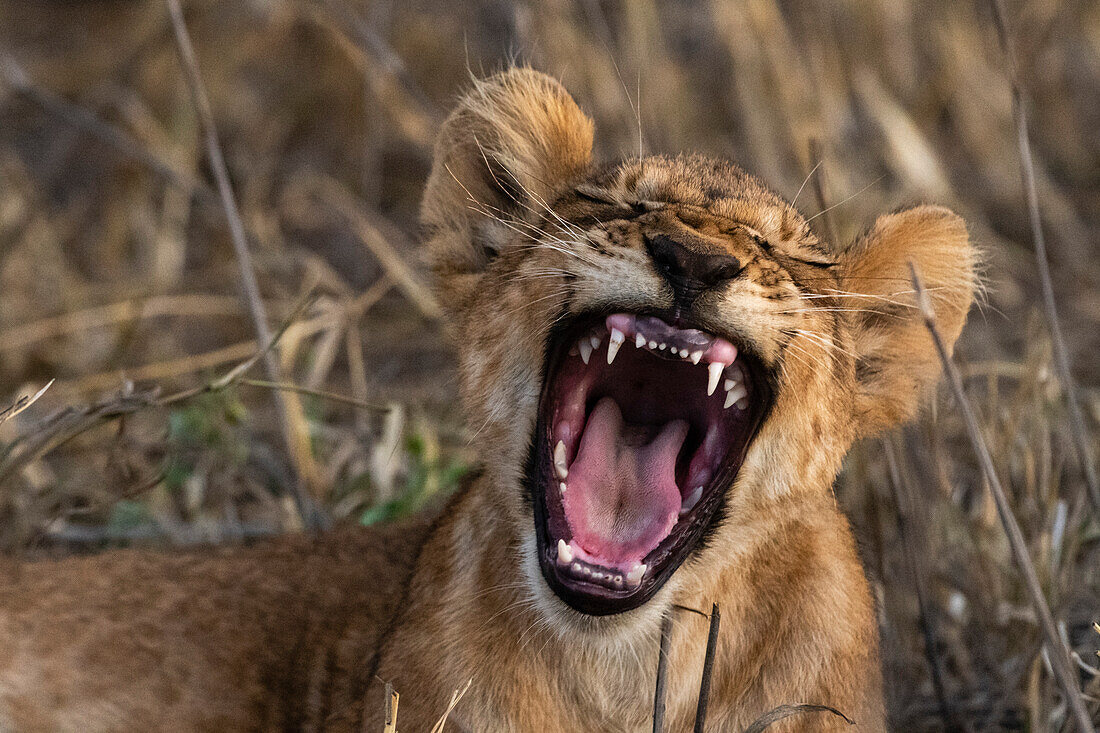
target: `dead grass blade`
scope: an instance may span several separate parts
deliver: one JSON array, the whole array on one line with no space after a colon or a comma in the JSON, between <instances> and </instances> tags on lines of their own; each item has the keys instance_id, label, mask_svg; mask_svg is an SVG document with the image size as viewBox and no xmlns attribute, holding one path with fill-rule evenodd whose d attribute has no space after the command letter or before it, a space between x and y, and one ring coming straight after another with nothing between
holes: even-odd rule
<instances>
[{"instance_id":1,"label":"dead grass blade","mask_svg":"<svg viewBox=\"0 0 1100 733\"><path fill-rule=\"evenodd\" d=\"M924 322L933 340L966 426L971 442L992 495L998 515L1007 537L1013 557L1024 579L1026 588L1045 640L1050 664L1070 711L1082 733L1096 733L1069 662L1067 650L1060 636L1028 552L1026 541L1009 503L972 407L966 395L960 375L946 348L937 328L931 302L914 265L910 263L910 273Z\"/></svg>"},{"instance_id":2,"label":"dead grass blade","mask_svg":"<svg viewBox=\"0 0 1100 733\"><path fill-rule=\"evenodd\" d=\"M0 426L23 412L39 400L54 383L56 380L51 380L33 395L21 397L11 406L0 411Z\"/></svg>"},{"instance_id":3,"label":"dead grass blade","mask_svg":"<svg viewBox=\"0 0 1100 733\"><path fill-rule=\"evenodd\" d=\"M755 720L743 733L760 733L775 723L792 716L816 712L828 712L843 719L850 725L854 725L853 721L839 711L831 707L817 704L781 705Z\"/></svg>"},{"instance_id":4,"label":"dead grass blade","mask_svg":"<svg viewBox=\"0 0 1100 733\"><path fill-rule=\"evenodd\" d=\"M384 722L383 733L397 733L397 718L399 702L399 695L394 689L392 683L386 683L385 688L385 695Z\"/></svg>"},{"instance_id":5,"label":"dead grass blade","mask_svg":"<svg viewBox=\"0 0 1100 733\"><path fill-rule=\"evenodd\" d=\"M366 410L377 412L388 412L392 406L373 403L324 390L320 390L287 383L274 383L263 380L241 379L238 383L248 386L276 390L314 397L327 401L351 406Z\"/></svg>"},{"instance_id":6,"label":"dead grass blade","mask_svg":"<svg viewBox=\"0 0 1100 733\"><path fill-rule=\"evenodd\" d=\"M1044 310L1050 330L1054 360L1065 394L1074 442L1094 511L1100 518L1100 483L1079 401L1077 387L1071 371L1069 359L1056 304L1039 206L1035 173L1027 124L1027 119L1012 40L1008 32L1002 0L991 0L999 40L1006 58L1006 72L1011 85L1014 120L1021 163L1021 174L1032 232L1035 258L1038 271Z\"/></svg>"},{"instance_id":7,"label":"dead grass blade","mask_svg":"<svg viewBox=\"0 0 1100 733\"><path fill-rule=\"evenodd\" d=\"M158 296L147 298L137 298L77 311L68 312L27 323L0 331L0 352L15 352L40 342L97 328L104 328L122 323L144 319L171 317L183 318L206 317L218 318L241 313L239 298L204 294L183 294L171 296Z\"/></svg>"},{"instance_id":8,"label":"dead grass blade","mask_svg":"<svg viewBox=\"0 0 1100 733\"><path fill-rule=\"evenodd\" d=\"M442 733L448 719L456 706L472 685L472 677L461 690L455 690L452 695L449 705L443 714L433 727L430 733Z\"/></svg>"},{"instance_id":9,"label":"dead grass blade","mask_svg":"<svg viewBox=\"0 0 1100 733\"><path fill-rule=\"evenodd\" d=\"M90 110L70 102L48 90L35 85L20 65L7 54L0 54L0 78L17 93L52 115L106 143L127 158L138 162L161 178L182 190L205 194L213 194L199 179L188 173L178 169L152 154L131 137L116 127L102 120Z\"/></svg>"},{"instance_id":10,"label":"dead grass blade","mask_svg":"<svg viewBox=\"0 0 1100 733\"><path fill-rule=\"evenodd\" d=\"M720 623L720 612L718 604L714 603L712 607L706 650L700 685L694 729L695 733L703 733L704 729L709 698Z\"/></svg>"},{"instance_id":11,"label":"dead grass blade","mask_svg":"<svg viewBox=\"0 0 1100 733\"><path fill-rule=\"evenodd\" d=\"M919 624L924 642L924 652L929 664L933 688L946 731L961 730L945 690L943 665L937 652L935 627L930 611L925 583L925 566L920 560L928 550L925 532L913 532L914 516L910 484L902 479L899 463L893 442L887 438L882 441L897 513L898 526L905 556L912 577L913 587L918 606Z\"/></svg>"},{"instance_id":12,"label":"dead grass blade","mask_svg":"<svg viewBox=\"0 0 1100 733\"><path fill-rule=\"evenodd\" d=\"M663 730L665 710L665 696L667 684L667 672L668 658L672 627L672 615L670 611L663 619L661 628L657 671L655 689L653 709L653 733L659 733Z\"/></svg>"},{"instance_id":13,"label":"dead grass blade","mask_svg":"<svg viewBox=\"0 0 1100 733\"><path fill-rule=\"evenodd\" d=\"M355 195L340 183L330 178L318 178L314 183L318 197L331 206L347 219L363 244L373 255L389 277L422 315L431 320L441 318L442 309L434 295L418 274L407 262L390 241L400 235L396 228L389 226L385 232L364 213L367 208ZM412 251L412 246L404 246L401 250Z\"/></svg>"}]
</instances>

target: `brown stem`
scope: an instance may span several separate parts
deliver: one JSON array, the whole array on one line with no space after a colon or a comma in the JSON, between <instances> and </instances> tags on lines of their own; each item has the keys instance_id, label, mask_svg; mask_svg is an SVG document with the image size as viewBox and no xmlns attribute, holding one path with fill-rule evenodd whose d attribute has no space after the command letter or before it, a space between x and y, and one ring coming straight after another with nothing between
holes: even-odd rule
<instances>
[{"instance_id":1,"label":"brown stem","mask_svg":"<svg viewBox=\"0 0 1100 733\"><path fill-rule=\"evenodd\" d=\"M1000 481L974 411L965 393L960 375L938 331L931 303L914 264L910 262L909 267L921 314L933 340L966 426L972 444L993 497L997 512L1006 534L1013 557L1023 576L1025 585L1046 642L1049 661L1067 704L1082 733L1095 733L1067 655L1067 651L1060 637L1028 552L1026 541L1011 508L1006 494Z\"/></svg>"},{"instance_id":2,"label":"brown stem","mask_svg":"<svg viewBox=\"0 0 1100 733\"><path fill-rule=\"evenodd\" d=\"M1027 203L1044 310L1050 328L1055 365L1065 392L1073 439L1094 511L1100 516L1100 480L1089 445L1089 439L1074 380L1072 376L1068 352L1062 332L1053 287L1044 234L1041 221L1033 161L1031 152L1026 113L1018 72L1015 65L1012 40L1008 32L1002 0L991 0L999 39L1006 58L1006 71L1011 85L1014 119L1021 162L1021 175Z\"/></svg>"}]
</instances>

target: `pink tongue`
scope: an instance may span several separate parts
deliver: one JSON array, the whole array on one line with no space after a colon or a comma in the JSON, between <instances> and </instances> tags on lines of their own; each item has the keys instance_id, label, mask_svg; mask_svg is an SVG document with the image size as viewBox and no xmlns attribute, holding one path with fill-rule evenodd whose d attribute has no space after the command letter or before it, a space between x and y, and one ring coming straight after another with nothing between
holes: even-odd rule
<instances>
[{"instance_id":1,"label":"pink tongue","mask_svg":"<svg viewBox=\"0 0 1100 733\"><path fill-rule=\"evenodd\" d=\"M597 561L606 564L639 561L667 536L676 522L681 504L681 495L675 481L676 458L689 430L684 420L673 420L664 425L657 436L644 446L629 445L623 438L623 419L617 403L612 398L604 398L595 407L586 423L577 457L569 467L567 489L563 497L564 511L575 541Z\"/></svg>"}]
</instances>

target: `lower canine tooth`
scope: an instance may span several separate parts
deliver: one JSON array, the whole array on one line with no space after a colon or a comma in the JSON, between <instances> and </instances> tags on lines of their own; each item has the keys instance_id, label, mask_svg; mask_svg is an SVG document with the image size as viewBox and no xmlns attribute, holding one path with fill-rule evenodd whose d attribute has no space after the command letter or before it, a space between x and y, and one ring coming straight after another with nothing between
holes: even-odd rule
<instances>
[{"instance_id":1,"label":"lower canine tooth","mask_svg":"<svg viewBox=\"0 0 1100 733\"><path fill-rule=\"evenodd\" d=\"M712 362L708 367L709 377L707 393L709 396L713 395L716 390L722 375L725 365L720 362Z\"/></svg>"},{"instance_id":2,"label":"lower canine tooth","mask_svg":"<svg viewBox=\"0 0 1100 733\"><path fill-rule=\"evenodd\" d=\"M728 391L725 400L723 407L728 408L735 403L747 397L747 391L743 384L736 384Z\"/></svg>"},{"instance_id":3,"label":"lower canine tooth","mask_svg":"<svg viewBox=\"0 0 1100 733\"><path fill-rule=\"evenodd\" d=\"M583 362L587 365L589 362L593 348L589 340L585 338L578 343L579 352Z\"/></svg>"},{"instance_id":4,"label":"lower canine tooth","mask_svg":"<svg viewBox=\"0 0 1100 733\"><path fill-rule=\"evenodd\" d=\"M689 492L684 498L679 513L681 516L689 512L698 502L701 497L702 491L703 490L702 486L698 486Z\"/></svg>"},{"instance_id":5,"label":"lower canine tooth","mask_svg":"<svg viewBox=\"0 0 1100 733\"><path fill-rule=\"evenodd\" d=\"M608 365L612 364L622 343L624 342L625 336L618 329L612 328L610 334L607 355L607 361Z\"/></svg>"},{"instance_id":6,"label":"lower canine tooth","mask_svg":"<svg viewBox=\"0 0 1100 733\"><path fill-rule=\"evenodd\" d=\"M724 382L724 388L727 392L735 386L735 385L739 383L739 379L726 379Z\"/></svg>"},{"instance_id":7,"label":"lower canine tooth","mask_svg":"<svg viewBox=\"0 0 1100 733\"><path fill-rule=\"evenodd\" d=\"M558 546L558 561L563 564L568 564L572 562L574 558L574 554L569 544L566 543L563 539L559 539Z\"/></svg>"}]
</instances>

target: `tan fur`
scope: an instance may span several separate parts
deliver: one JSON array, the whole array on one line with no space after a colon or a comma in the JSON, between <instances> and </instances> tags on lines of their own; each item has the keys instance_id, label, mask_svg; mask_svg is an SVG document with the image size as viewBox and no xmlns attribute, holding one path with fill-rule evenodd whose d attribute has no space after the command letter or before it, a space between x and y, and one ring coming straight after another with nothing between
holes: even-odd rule
<instances>
[{"instance_id":1,"label":"tan fur","mask_svg":"<svg viewBox=\"0 0 1100 733\"><path fill-rule=\"evenodd\" d=\"M430 530L350 533L179 558L137 552L11 567L5 572L0 628L0 727L23 730L274 729L381 730L382 679L402 692L399 725L405 731L429 730L456 690L473 681L452 715L453 730L648 731L660 617L674 605L724 611L707 729L738 732L773 707L799 702L831 705L855 720L859 731L885 729L873 604L847 522L832 500L831 486L851 443L911 416L940 374L934 351L913 307L906 263L915 262L930 289L945 337L954 342L962 327L974 287L974 256L962 221L947 210L926 206L883 217L852 246L836 250L819 241L802 215L755 179L727 163L694 157L651 157L597 169L591 161L592 125L556 81L521 68L477 84L444 125L423 207L428 245L459 347L463 398L484 468L439 514ZM634 611L607 617L579 615L550 592L536 567L531 509L520 484L536 415L548 330L561 317L611 306L622 310L669 305L671 297L642 246L643 233L673 231L702 248L728 250L746 266L740 277L699 297L694 315L706 327L749 345L777 375L775 403L727 494L727 510L711 540L688 559L651 601ZM676 610L669 669L668 730L691 729L705 643L706 619ZM841 730L839 719L817 712L774 726L771 730Z\"/></svg>"}]
</instances>

